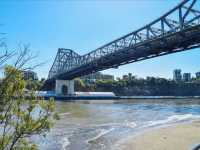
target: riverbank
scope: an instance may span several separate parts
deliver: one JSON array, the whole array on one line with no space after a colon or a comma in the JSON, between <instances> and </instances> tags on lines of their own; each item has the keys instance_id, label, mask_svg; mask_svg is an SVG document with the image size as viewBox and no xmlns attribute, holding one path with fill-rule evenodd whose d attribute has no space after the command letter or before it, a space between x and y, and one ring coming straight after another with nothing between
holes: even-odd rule
<instances>
[{"instance_id":1,"label":"riverbank","mask_svg":"<svg viewBox=\"0 0 200 150\"><path fill-rule=\"evenodd\" d=\"M169 100L186 99L184 100L191 99L200 99L200 96L116 96L114 95L110 96L104 95L98 96L98 95L96 96L92 95L94 96L88 95L89 96L71 95L64 95L48 94L37 94L36 96L43 98L47 100L50 100L48 99L53 98L58 101L66 101L83 100L163 100Z\"/></svg>"},{"instance_id":2,"label":"riverbank","mask_svg":"<svg viewBox=\"0 0 200 150\"><path fill-rule=\"evenodd\" d=\"M133 137L129 137L126 141L120 142L120 147L117 147L121 150L171 150L190 150L196 145L200 143L200 121L194 121L194 122L186 124L180 124L172 126L164 127L158 129L154 129L146 131L145 132L140 134Z\"/></svg>"}]
</instances>

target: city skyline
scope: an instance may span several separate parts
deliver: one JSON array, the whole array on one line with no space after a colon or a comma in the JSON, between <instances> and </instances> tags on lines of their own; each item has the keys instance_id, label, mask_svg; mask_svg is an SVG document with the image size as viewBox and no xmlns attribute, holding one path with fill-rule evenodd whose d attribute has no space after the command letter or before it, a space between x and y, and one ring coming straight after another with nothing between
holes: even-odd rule
<instances>
[{"instance_id":1,"label":"city skyline","mask_svg":"<svg viewBox=\"0 0 200 150\"><path fill-rule=\"evenodd\" d=\"M168 78L165 79L173 79L174 78L174 74L173 74L175 70L181 70L181 74L183 77L184 74L188 74L188 72L191 76L192 79L193 77L196 78L198 73L199 75L197 76L200 76L200 70L194 71L193 72L189 72L185 71L180 68L175 68L171 70L171 76ZM138 75L133 73L134 72L129 72L126 74L121 74L123 75L118 77L123 78L124 75L128 75L130 73L133 75L131 76L135 76L139 78L140 78L142 77ZM145 76L148 77L158 77L158 78L161 76ZM113 77L116 79L116 76Z\"/></svg>"},{"instance_id":2,"label":"city skyline","mask_svg":"<svg viewBox=\"0 0 200 150\"><path fill-rule=\"evenodd\" d=\"M126 2L118 1L108 1L110 2L102 1L83 1L63 1L59 2L53 1L45 1L41 2L37 1L19 1L21 2L13 1L1 1L0 4L2 9L0 14L0 18L2 18L1 23L4 24L1 28L1 32L6 32L6 42L10 50L16 48L19 43L30 44L32 49L35 53L39 52L38 62L43 61L47 62L45 65L35 70L40 78L44 77L46 78L49 70L57 53L57 49L61 47L72 49L81 54L85 54L94 49L121 36L137 29L155 19L179 3L178 0L172 1L150 1L124 1ZM115 75L115 77L120 77L124 74L131 72L139 77L154 76L169 78L172 78L172 70L176 68L180 68L185 72L190 72L193 74L200 70L196 70L200 65L199 59L200 55L198 49L194 49L192 50L164 56L122 66L117 69L110 69L102 72L108 74Z\"/></svg>"}]
</instances>

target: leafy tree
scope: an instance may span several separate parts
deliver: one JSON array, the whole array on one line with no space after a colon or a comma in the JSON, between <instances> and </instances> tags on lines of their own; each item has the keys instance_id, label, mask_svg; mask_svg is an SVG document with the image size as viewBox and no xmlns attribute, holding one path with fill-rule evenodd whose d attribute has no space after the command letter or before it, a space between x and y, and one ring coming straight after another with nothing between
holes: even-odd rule
<instances>
[{"instance_id":1,"label":"leafy tree","mask_svg":"<svg viewBox=\"0 0 200 150\"><path fill-rule=\"evenodd\" d=\"M54 112L55 108L55 104L53 100L46 101L42 99L35 97L33 92L25 96L24 90L25 86L25 82L22 78L21 71L19 71L26 68L23 68L33 57L28 53L29 51L27 47L24 47L24 50L20 51L20 52L13 66L4 65L6 64L10 58L14 59L15 53L6 51L4 55L0 56L0 66L4 68L4 77L1 81L0 88L0 150L33 150L37 149L37 145L29 141L29 137L36 134L40 134L45 135L49 131L53 124L53 120L58 118L57 114ZM28 67L29 69L32 67Z\"/></svg>"},{"instance_id":2,"label":"leafy tree","mask_svg":"<svg viewBox=\"0 0 200 150\"><path fill-rule=\"evenodd\" d=\"M200 80L195 78L193 78L190 82L186 82L182 81L177 82L173 80L163 78L155 77L147 77L146 79L142 78L138 78L129 73L128 75L124 75L121 79L119 78L116 80L111 81L107 80L97 80L92 84L85 87L85 91L89 89L91 91L90 87L94 87L94 91L111 91L115 93L117 95L136 95L163 96L186 96L199 95L200 93Z\"/></svg>"},{"instance_id":3,"label":"leafy tree","mask_svg":"<svg viewBox=\"0 0 200 150\"><path fill-rule=\"evenodd\" d=\"M80 78L76 78L75 81L75 90L78 91L85 91L85 84Z\"/></svg>"},{"instance_id":4,"label":"leafy tree","mask_svg":"<svg viewBox=\"0 0 200 150\"><path fill-rule=\"evenodd\" d=\"M45 82L45 78L41 78L40 83L44 83Z\"/></svg>"},{"instance_id":5,"label":"leafy tree","mask_svg":"<svg viewBox=\"0 0 200 150\"><path fill-rule=\"evenodd\" d=\"M43 81L35 80L29 79L31 80L26 80L25 88L29 90L40 90L40 89L44 83Z\"/></svg>"}]
</instances>

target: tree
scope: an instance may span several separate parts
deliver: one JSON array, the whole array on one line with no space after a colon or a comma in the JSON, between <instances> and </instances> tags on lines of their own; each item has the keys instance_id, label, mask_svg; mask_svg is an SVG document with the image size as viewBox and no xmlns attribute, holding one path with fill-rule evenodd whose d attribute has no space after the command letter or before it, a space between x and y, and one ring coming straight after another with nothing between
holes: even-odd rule
<instances>
[{"instance_id":1,"label":"tree","mask_svg":"<svg viewBox=\"0 0 200 150\"><path fill-rule=\"evenodd\" d=\"M23 69L29 69L33 68L39 65L35 65L31 67L27 67L30 60L34 59L29 53L28 47L24 46L22 51L19 51L18 56L16 52L9 52L6 50L4 54L0 58L0 67L4 69L4 77L1 81L0 88L0 125L1 129L0 136L0 150L27 150L31 149L32 150L37 149L37 146L29 141L27 138L35 134L40 134L45 135L49 131L53 124L52 123L54 119L58 119L57 113L54 113L55 105L53 100L46 101L43 99L40 100L39 98L35 97L34 92L30 93L29 95L25 95L24 92L25 82L22 78L21 71ZM17 58L13 65L14 66L8 65L4 65L9 62L8 60L12 58L13 61L14 57Z\"/></svg>"},{"instance_id":2,"label":"tree","mask_svg":"<svg viewBox=\"0 0 200 150\"><path fill-rule=\"evenodd\" d=\"M85 91L85 85L83 81L79 78L76 78L75 81L75 87L76 91Z\"/></svg>"},{"instance_id":3,"label":"tree","mask_svg":"<svg viewBox=\"0 0 200 150\"><path fill-rule=\"evenodd\" d=\"M26 83L25 88L29 90L40 90L42 86L42 85L45 83L38 80L34 80L30 79L25 81L27 82Z\"/></svg>"}]
</instances>

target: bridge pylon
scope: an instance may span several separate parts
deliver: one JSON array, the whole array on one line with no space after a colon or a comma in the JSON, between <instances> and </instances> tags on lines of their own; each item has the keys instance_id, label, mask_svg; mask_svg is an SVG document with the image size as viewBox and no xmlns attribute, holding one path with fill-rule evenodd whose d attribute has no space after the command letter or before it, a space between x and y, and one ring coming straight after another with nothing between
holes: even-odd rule
<instances>
[{"instance_id":1,"label":"bridge pylon","mask_svg":"<svg viewBox=\"0 0 200 150\"><path fill-rule=\"evenodd\" d=\"M55 86L55 94L58 95L75 95L74 86L74 80L58 80L57 78Z\"/></svg>"}]
</instances>

